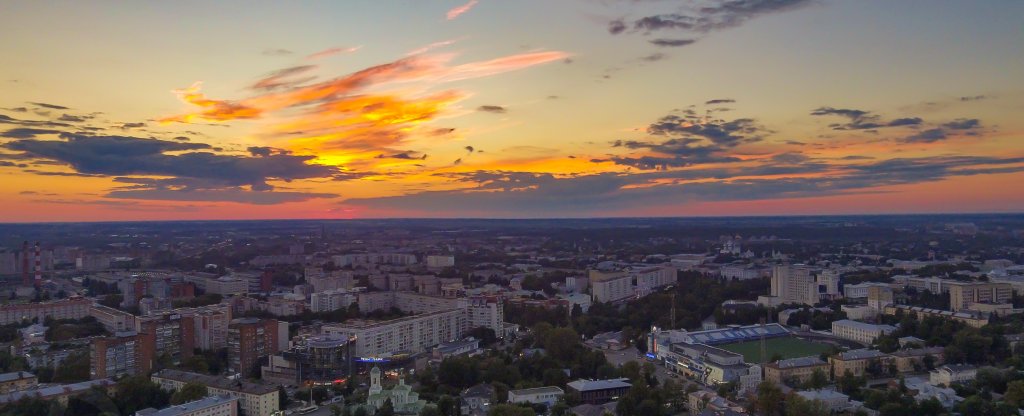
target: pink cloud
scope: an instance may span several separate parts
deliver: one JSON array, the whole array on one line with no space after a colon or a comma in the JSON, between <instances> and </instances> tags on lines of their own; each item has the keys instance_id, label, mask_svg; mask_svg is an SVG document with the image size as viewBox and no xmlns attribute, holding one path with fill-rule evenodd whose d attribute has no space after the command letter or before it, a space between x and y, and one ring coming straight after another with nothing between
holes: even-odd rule
<instances>
[{"instance_id":1,"label":"pink cloud","mask_svg":"<svg viewBox=\"0 0 1024 416\"><path fill-rule=\"evenodd\" d=\"M446 16L449 21L455 19L461 15L467 12L475 6L478 2L478 0L471 0L463 5L453 8L447 12Z\"/></svg>"},{"instance_id":2,"label":"pink cloud","mask_svg":"<svg viewBox=\"0 0 1024 416\"><path fill-rule=\"evenodd\" d=\"M311 60L320 59L342 53L350 53L358 51L363 46L353 46L355 47L341 48L335 47L326 49L309 55L306 58Z\"/></svg>"}]
</instances>

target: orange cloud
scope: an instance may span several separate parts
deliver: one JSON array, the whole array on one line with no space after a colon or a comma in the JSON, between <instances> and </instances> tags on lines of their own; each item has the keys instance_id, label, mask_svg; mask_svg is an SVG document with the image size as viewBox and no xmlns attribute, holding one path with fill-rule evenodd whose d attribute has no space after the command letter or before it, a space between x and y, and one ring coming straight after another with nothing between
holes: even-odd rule
<instances>
[{"instance_id":1,"label":"orange cloud","mask_svg":"<svg viewBox=\"0 0 1024 416\"><path fill-rule=\"evenodd\" d=\"M446 14L447 21L453 20L457 18L461 15L467 12L475 6L478 2L478 0L472 0L460 6L450 9Z\"/></svg>"},{"instance_id":2,"label":"orange cloud","mask_svg":"<svg viewBox=\"0 0 1024 416\"><path fill-rule=\"evenodd\" d=\"M189 123L199 120L216 121L225 121L237 119L250 119L257 118L263 113L259 109L242 104L224 100L216 100L210 99L200 92L201 82L197 82L188 88L173 91L182 101L205 109L199 112L163 118L158 121L164 123L176 122Z\"/></svg>"}]
</instances>

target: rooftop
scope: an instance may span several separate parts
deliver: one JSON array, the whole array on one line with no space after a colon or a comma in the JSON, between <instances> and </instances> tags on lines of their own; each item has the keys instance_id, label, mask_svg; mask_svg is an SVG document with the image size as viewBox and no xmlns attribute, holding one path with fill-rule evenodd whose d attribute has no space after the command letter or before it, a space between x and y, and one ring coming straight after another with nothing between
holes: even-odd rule
<instances>
[{"instance_id":1,"label":"rooftop","mask_svg":"<svg viewBox=\"0 0 1024 416\"><path fill-rule=\"evenodd\" d=\"M833 326L838 325L843 326L850 327L863 330L873 330L890 331L894 331L897 329L893 326L889 325L879 325L873 324L857 321L845 319L843 320L838 320L833 322Z\"/></svg>"},{"instance_id":2,"label":"rooftop","mask_svg":"<svg viewBox=\"0 0 1024 416\"><path fill-rule=\"evenodd\" d=\"M35 378L36 376L29 372L21 371L16 372L12 372L0 374L0 382L9 382L14 381L31 378Z\"/></svg>"},{"instance_id":3,"label":"rooftop","mask_svg":"<svg viewBox=\"0 0 1024 416\"><path fill-rule=\"evenodd\" d=\"M774 363L767 364L782 368L794 368L827 364L817 356L807 356L803 357L781 360Z\"/></svg>"},{"instance_id":4,"label":"rooftop","mask_svg":"<svg viewBox=\"0 0 1024 416\"><path fill-rule=\"evenodd\" d=\"M508 392L511 394L520 395L543 394L563 394L564 392L561 388L554 386L544 386L546 387L529 388L525 389L511 390Z\"/></svg>"},{"instance_id":5,"label":"rooftop","mask_svg":"<svg viewBox=\"0 0 1024 416\"><path fill-rule=\"evenodd\" d=\"M153 378L160 378L178 381L186 383L191 382L195 382L219 389L258 395L277 393L276 387L268 384L260 384L244 381L232 380L225 378L201 374L168 369L165 369L153 374Z\"/></svg>"},{"instance_id":6,"label":"rooftop","mask_svg":"<svg viewBox=\"0 0 1024 416\"><path fill-rule=\"evenodd\" d=\"M589 380L583 379L577 380L567 383L567 386L581 392L588 391L622 388L628 388L632 386L628 381L628 378L616 378L618 379L596 380Z\"/></svg>"},{"instance_id":7,"label":"rooftop","mask_svg":"<svg viewBox=\"0 0 1024 416\"><path fill-rule=\"evenodd\" d=\"M0 396L0 403L6 403L19 400L19 399L29 397L37 397L45 399L82 392L87 390L94 386L107 386L115 384L109 379L101 379L71 384L61 385L55 385L47 387L13 392L6 394Z\"/></svg>"},{"instance_id":8,"label":"rooftop","mask_svg":"<svg viewBox=\"0 0 1024 416\"><path fill-rule=\"evenodd\" d=\"M201 410L236 402L239 399L226 396L209 396L198 400L157 410L152 408L143 409L136 412L136 416L175 416L185 414L189 414Z\"/></svg>"},{"instance_id":9,"label":"rooftop","mask_svg":"<svg viewBox=\"0 0 1024 416\"><path fill-rule=\"evenodd\" d=\"M843 352L838 355L838 358L842 360L857 360L875 358L883 357L888 355L876 350L861 349L857 349Z\"/></svg>"}]
</instances>

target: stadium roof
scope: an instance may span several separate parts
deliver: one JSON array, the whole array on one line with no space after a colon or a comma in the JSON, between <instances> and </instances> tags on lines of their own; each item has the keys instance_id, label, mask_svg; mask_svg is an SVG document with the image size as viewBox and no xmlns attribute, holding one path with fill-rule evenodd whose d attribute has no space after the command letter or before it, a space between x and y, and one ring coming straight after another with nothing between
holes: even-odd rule
<instances>
[{"instance_id":1,"label":"stadium roof","mask_svg":"<svg viewBox=\"0 0 1024 416\"><path fill-rule=\"evenodd\" d=\"M753 325L731 328L723 328L711 330L690 332L684 336L686 342L694 344L706 344L711 345L756 340L763 335L768 338L788 335L791 333L779 324L774 323L763 326L759 325Z\"/></svg>"}]
</instances>

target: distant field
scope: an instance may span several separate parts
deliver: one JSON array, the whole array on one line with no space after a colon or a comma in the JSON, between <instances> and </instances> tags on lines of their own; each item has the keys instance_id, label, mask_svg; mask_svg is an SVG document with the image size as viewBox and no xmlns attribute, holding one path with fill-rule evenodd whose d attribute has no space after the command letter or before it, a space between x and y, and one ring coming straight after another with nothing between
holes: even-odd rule
<instances>
[{"instance_id":1,"label":"distant field","mask_svg":"<svg viewBox=\"0 0 1024 416\"><path fill-rule=\"evenodd\" d=\"M816 355L829 349L828 345L800 339L793 337L766 339L767 360L777 353L785 359ZM739 343L720 345L716 345L716 347L743 355L746 363L761 363L760 348L760 341L749 341Z\"/></svg>"}]
</instances>

